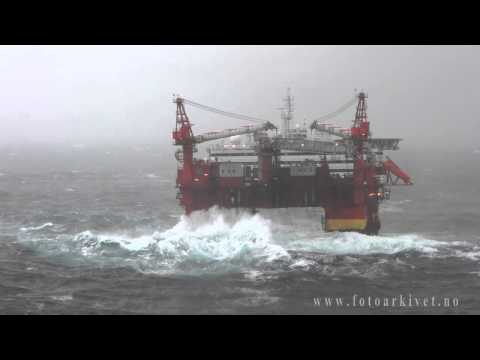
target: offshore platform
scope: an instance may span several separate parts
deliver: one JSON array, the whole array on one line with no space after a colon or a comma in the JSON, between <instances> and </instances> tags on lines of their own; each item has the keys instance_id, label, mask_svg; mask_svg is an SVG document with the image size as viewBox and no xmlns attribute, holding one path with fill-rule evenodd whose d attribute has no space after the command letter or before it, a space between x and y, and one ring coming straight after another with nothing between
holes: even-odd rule
<instances>
[{"instance_id":1,"label":"offshore platform","mask_svg":"<svg viewBox=\"0 0 480 360\"><path fill-rule=\"evenodd\" d=\"M176 183L178 190L177 197L187 213L216 206L227 208L246 208L254 211L258 208L318 207L324 208L323 226L325 231L351 231L374 235L378 233L381 225L379 217L379 203L390 198L390 185L413 185L410 177L389 158L382 153L387 150L398 150L399 138L375 138L371 136L370 125L367 116L366 94L362 91L338 110L310 123L310 135L306 125L292 127L293 113L293 99L289 89L282 112L282 132L271 122L260 119L228 112L194 102L178 96L173 99L176 104L176 127L173 133L174 144L181 146L174 155L179 163ZM195 135L185 109L185 103L203 110L259 124ZM349 108L357 103L355 116L351 128L343 128L321 122L336 116ZM208 156L202 159L195 159L193 155L198 151L197 145L214 140L222 141L207 149Z\"/></svg>"}]
</instances>

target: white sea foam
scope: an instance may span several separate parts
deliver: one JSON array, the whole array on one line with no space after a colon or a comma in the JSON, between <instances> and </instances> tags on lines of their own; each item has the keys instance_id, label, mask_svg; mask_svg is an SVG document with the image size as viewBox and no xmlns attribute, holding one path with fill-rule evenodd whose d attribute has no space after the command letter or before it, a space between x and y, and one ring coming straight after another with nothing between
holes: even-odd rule
<instances>
[{"instance_id":1,"label":"white sea foam","mask_svg":"<svg viewBox=\"0 0 480 360\"><path fill-rule=\"evenodd\" d=\"M71 295L58 295L54 296L51 296L51 299L58 301L65 302L65 301L69 301L73 300L73 296Z\"/></svg>"},{"instance_id":2,"label":"white sea foam","mask_svg":"<svg viewBox=\"0 0 480 360\"><path fill-rule=\"evenodd\" d=\"M142 236L134 238L130 238L125 236L113 234L101 234L97 235L89 231L85 231L78 234L74 237L73 241L82 245L82 252L86 255L91 255L95 253L95 250L102 249L102 247L110 245L117 245L129 251L139 251L145 249L154 242L153 238L150 236Z\"/></svg>"},{"instance_id":3,"label":"white sea foam","mask_svg":"<svg viewBox=\"0 0 480 360\"><path fill-rule=\"evenodd\" d=\"M250 280L256 281L257 280L262 277L263 273L259 271L255 270L253 270L246 272L244 275L244 277Z\"/></svg>"},{"instance_id":4,"label":"white sea foam","mask_svg":"<svg viewBox=\"0 0 480 360\"><path fill-rule=\"evenodd\" d=\"M315 263L314 261L302 258L297 260L290 265L290 268L294 268L292 269L299 268L307 268L307 269L311 266L315 265Z\"/></svg>"},{"instance_id":5,"label":"white sea foam","mask_svg":"<svg viewBox=\"0 0 480 360\"><path fill-rule=\"evenodd\" d=\"M358 256L376 254L394 254L406 251L414 251L433 255L449 243L426 239L419 235L412 234L383 236L371 236L355 233L324 233L319 237L305 235L301 238L276 241L271 222L260 215L241 215L232 218L231 213L223 213L215 209L207 212L194 213L191 217L182 216L179 222L172 228L149 235L132 237L122 234L95 234L90 231L82 232L74 237L74 243L78 244L83 255L90 257L102 257L116 255L121 256L146 271L155 271L195 269L199 271L227 271L231 269L257 269L259 265L273 264L277 261L293 270L308 269L319 261L324 266L327 273L328 267L335 268L335 256L343 255L351 268L359 262ZM305 252L317 254L314 259L298 257L293 261L291 257L292 252Z\"/></svg>"},{"instance_id":6,"label":"white sea foam","mask_svg":"<svg viewBox=\"0 0 480 360\"><path fill-rule=\"evenodd\" d=\"M232 224L227 222L222 214L215 216L213 222L199 223L199 219L190 219L183 216L179 223L172 228L162 233L157 233L153 236L158 240L157 246L159 252L168 254L178 248L185 249L190 255L200 259L211 259L222 261L240 258L249 259L247 258L262 259L268 262L289 257L288 253L280 246L273 243L269 222L258 215L252 216L244 216Z\"/></svg>"},{"instance_id":7,"label":"white sea foam","mask_svg":"<svg viewBox=\"0 0 480 360\"><path fill-rule=\"evenodd\" d=\"M206 214L207 218L214 217L213 222L208 221L203 223L198 216L190 218L183 216L175 226L165 231L138 237L132 237L116 234L95 234L89 230L78 234L73 238L73 242L79 244L82 255L92 257L106 254L107 250L115 248L137 254L142 266L151 269L156 267L160 269L182 267L192 264L202 268L218 265L223 265L227 267L240 267L262 263L269 263L279 260L290 260L290 254L282 247L273 243L270 228L268 221L259 216L243 217L236 222L230 223L220 214L216 216L211 214Z\"/></svg>"},{"instance_id":8,"label":"white sea foam","mask_svg":"<svg viewBox=\"0 0 480 360\"><path fill-rule=\"evenodd\" d=\"M20 231L24 232L28 232L41 230L48 227L52 227L55 225L52 223L50 221L39 226L33 227L24 227L20 228Z\"/></svg>"},{"instance_id":9,"label":"white sea foam","mask_svg":"<svg viewBox=\"0 0 480 360\"><path fill-rule=\"evenodd\" d=\"M297 250L318 252L322 253L340 255L357 255L380 254L393 254L405 251L415 251L429 253L437 252L439 248L447 245L449 243L426 239L418 235L412 234L385 236L372 236L351 232L344 232L325 235L322 237L309 240L297 240L285 245L290 250Z\"/></svg>"},{"instance_id":10,"label":"white sea foam","mask_svg":"<svg viewBox=\"0 0 480 360\"><path fill-rule=\"evenodd\" d=\"M414 234L371 236L351 232L339 233L323 233L315 229L306 229L302 232L286 232L282 224L274 224L260 214L251 215L213 209L208 211L194 213L188 217L182 215L177 224L166 230L139 236L126 233L97 233L93 231L85 231L75 235L61 234L51 237L56 228L52 223L21 229L22 233L21 239L30 239L38 249L63 255L67 252L69 257L119 266L128 265L145 272L182 272L195 273L235 271L268 271L272 269L291 271L304 270L319 266L324 274L344 274L355 275L355 271L366 271L374 275L383 272L386 265L404 268L410 265L399 260L392 265L390 260L380 260L366 270L363 266L362 256L382 254L390 255L405 252L416 252L432 258L454 256L476 261L480 258L480 250L459 242L446 242L428 239L420 235ZM54 227L41 237L37 230Z\"/></svg>"},{"instance_id":11,"label":"white sea foam","mask_svg":"<svg viewBox=\"0 0 480 360\"><path fill-rule=\"evenodd\" d=\"M474 247L473 249L467 250L466 251L462 250L456 250L454 254L455 257L465 258L473 261L477 261L480 260L480 249L477 248L479 247Z\"/></svg>"}]
</instances>

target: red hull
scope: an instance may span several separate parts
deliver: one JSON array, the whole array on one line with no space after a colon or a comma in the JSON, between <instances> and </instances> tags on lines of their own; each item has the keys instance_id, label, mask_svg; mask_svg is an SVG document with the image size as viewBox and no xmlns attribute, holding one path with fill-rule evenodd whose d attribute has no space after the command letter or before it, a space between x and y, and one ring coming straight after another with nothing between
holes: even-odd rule
<instances>
[{"instance_id":1,"label":"red hull","mask_svg":"<svg viewBox=\"0 0 480 360\"><path fill-rule=\"evenodd\" d=\"M179 168L177 179L180 201L187 214L199 210L205 210L214 206L226 208L245 208L249 209L264 208L311 207L323 207L325 211L325 231L354 231L377 234L379 228L378 213L378 199L367 196L373 189L376 195L378 188L372 189L363 185L358 190L352 178L335 178L326 173L321 167L317 167L313 176L289 176L288 168L272 169L270 183L249 177L220 177L218 169L220 163L212 162L195 161L194 167L196 175L190 184L182 184L183 171ZM359 198L358 193L364 194Z\"/></svg>"}]
</instances>

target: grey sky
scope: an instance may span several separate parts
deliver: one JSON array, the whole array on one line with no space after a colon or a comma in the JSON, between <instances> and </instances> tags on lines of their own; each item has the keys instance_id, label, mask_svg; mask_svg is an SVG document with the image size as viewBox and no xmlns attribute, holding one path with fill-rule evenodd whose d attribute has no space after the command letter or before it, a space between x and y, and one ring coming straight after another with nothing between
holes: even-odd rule
<instances>
[{"instance_id":1,"label":"grey sky","mask_svg":"<svg viewBox=\"0 0 480 360\"><path fill-rule=\"evenodd\" d=\"M92 142L169 143L175 116L175 106L171 101L174 92L196 101L230 111L273 120L279 123L279 108L287 87L291 87L295 100L295 115L297 121L309 120L335 110L352 97L355 89L364 89L369 95L369 115L375 136L401 137L412 147L431 147L444 146L446 142L457 147L476 148L479 124L480 47L476 46L0 46L0 141L4 143L47 142L88 143ZM242 125L241 121L216 116L191 108L186 108L197 132ZM349 126L353 115L353 108L332 122Z\"/></svg>"}]
</instances>

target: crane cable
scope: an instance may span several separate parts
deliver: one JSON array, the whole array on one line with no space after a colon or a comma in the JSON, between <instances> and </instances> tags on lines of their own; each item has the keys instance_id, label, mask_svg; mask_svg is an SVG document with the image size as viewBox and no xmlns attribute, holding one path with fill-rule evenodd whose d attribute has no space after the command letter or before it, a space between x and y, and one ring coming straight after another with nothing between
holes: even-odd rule
<instances>
[{"instance_id":1,"label":"crane cable","mask_svg":"<svg viewBox=\"0 0 480 360\"><path fill-rule=\"evenodd\" d=\"M183 99L185 103L203 110L207 111L228 117L254 122L259 122L261 123L268 122L268 120L252 117L225 111L208 106L200 104L184 98L181 99Z\"/></svg>"},{"instance_id":2,"label":"crane cable","mask_svg":"<svg viewBox=\"0 0 480 360\"><path fill-rule=\"evenodd\" d=\"M350 100L335 111L315 119L315 120L312 121L312 123L326 120L330 119L340 114L345 111L349 108L354 104L356 103L357 97L356 95L355 97Z\"/></svg>"},{"instance_id":3,"label":"crane cable","mask_svg":"<svg viewBox=\"0 0 480 360\"><path fill-rule=\"evenodd\" d=\"M243 120L254 122L259 122L261 123L268 122L268 120L253 117L235 113L229 112L195 102L186 98L182 98L185 103L203 110L207 111L228 117ZM335 111L319 117L312 121L313 122L324 121L332 118L340 114L350 108L354 104L356 103L357 95L350 100Z\"/></svg>"}]
</instances>

